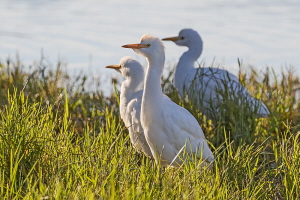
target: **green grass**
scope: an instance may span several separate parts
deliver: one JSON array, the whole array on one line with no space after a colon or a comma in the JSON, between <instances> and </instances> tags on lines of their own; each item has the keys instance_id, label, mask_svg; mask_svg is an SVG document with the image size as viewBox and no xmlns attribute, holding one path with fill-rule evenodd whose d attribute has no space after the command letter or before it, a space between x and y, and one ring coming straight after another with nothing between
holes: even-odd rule
<instances>
[{"instance_id":1,"label":"green grass","mask_svg":"<svg viewBox=\"0 0 300 200\"><path fill-rule=\"evenodd\" d=\"M136 152L130 143L128 132L119 115L117 92L113 93L111 97L104 97L102 91L87 92L84 84L90 80L83 76L72 78L64 70L65 64L59 62L53 66L44 60L26 69L17 58L1 64L0 79L0 124L0 199L300 199L300 163L299 102L296 97L300 79L291 70L283 71L279 80L270 68L261 74L253 68L244 73L245 66L241 66L240 79L253 95L263 100L271 111L271 116L267 119L256 119L252 116L232 116L228 123L223 118L216 124L203 115L193 103L181 101L170 83L170 76L164 78L163 82L165 90L172 100L191 111L203 128L207 137L212 143L216 160L212 166L203 166L200 161L187 163L178 169L170 168L161 169L155 162Z\"/></svg>"}]
</instances>

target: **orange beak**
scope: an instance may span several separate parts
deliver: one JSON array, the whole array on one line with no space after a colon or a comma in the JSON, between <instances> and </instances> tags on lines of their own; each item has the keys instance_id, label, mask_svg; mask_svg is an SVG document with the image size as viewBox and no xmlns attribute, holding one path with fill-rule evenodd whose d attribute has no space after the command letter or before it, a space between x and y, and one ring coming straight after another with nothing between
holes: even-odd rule
<instances>
[{"instance_id":1,"label":"orange beak","mask_svg":"<svg viewBox=\"0 0 300 200\"><path fill-rule=\"evenodd\" d=\"M126 44L128 45L124 45L121 47L126 48L138 49L145 48L149 48L150 46L150 44Z\"/></svg>"},{"instance_id":2,"label":"orange beak","mask_svg":"<svg viewBox=\"0 0 300 200\"><path fill-rule=\"evenodd\" d=\"M109 68L117 70L118 70L122 67L119 65L109 65L104 68Z\"/></svg>"},{"instance_id":3,"label":"orange beak","mask_svg":"<svg viewBox=\"0 0 300 200\"><path fill-rule=\"evenodd\" d=\"M182 37L167 37L169 38L164 38L161 40L166 41L171 41L176 42L174 41L182 40Z\"/></svg>"}]
</instances>

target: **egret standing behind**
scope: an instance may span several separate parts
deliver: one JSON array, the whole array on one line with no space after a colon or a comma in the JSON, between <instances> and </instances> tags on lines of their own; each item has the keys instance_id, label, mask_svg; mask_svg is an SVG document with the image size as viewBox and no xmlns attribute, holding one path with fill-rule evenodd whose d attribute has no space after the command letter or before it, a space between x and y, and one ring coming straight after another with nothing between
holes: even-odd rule
<instances>
[{"instance_id":1,"label":"egret standing behind","mask_svg":"<svg viewBox=\"0 0 300 200\"><path fill-rule=\"evenodd\" d=\"M239 104L245 103L245 102L251 106L252 112L255 112L258 117L266 117L270 114L268 109L264 103L252 97L248 90L241 85L238 78L234 75L226 70L208 67L206 68L195 68L194 64L201 55L203 48L203 42L199 34L192 29L182 29L177 37L172 37L161 39L165 41L172 41L179 46L185 46L189 48L180 58L175 70L174 85L178 92L183 97L187 94L190 99L194 100L202 105L206 114L212 105L217 107L219 103L223 103L224 93L230 94L227 100L231 100L235 98L240 98Z\"/></svg>"}]
</instances>

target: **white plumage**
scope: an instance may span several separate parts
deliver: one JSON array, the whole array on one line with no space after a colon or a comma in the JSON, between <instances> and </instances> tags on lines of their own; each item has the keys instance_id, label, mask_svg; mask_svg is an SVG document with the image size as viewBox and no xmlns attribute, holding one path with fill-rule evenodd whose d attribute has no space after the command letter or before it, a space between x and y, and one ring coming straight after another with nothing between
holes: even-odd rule
<instances>
[{"instance_id":1,"label":"white plumage","mask_svg":"<svg viewBox=\"0 0 300 200\"><path fill-rule=\"evenodd\" d=\"M189 48L180 58L175 70L174 85L182 97L187 94L189 98L201 103L205 109L204 112L212 105L217 107L219 102L223 100L223 96L221 95L227 89L232 96L231 98L237 97L240 98L240 103L247 102L251 107L252 112L256 113L258 117L266 117L269 115L269 111L265 104L251 96L247 89L242 86L236 76L226 70L215 68L195 68L194 64L201 55L203 48L203 42L199 34L192 29L184 29L180 31L179 36L166 38L161 40L176 42L175 43L180 46L185 46Z\"/></svg>"},{"instance_id":2,"label":"white plumage","mask_svg":"<svg viewBox=\"0 0 300 200\"><path fill-rule=\"evenodd\" d=\"M141 118L141 122L146 139L150 147L152 153L157 163L160 162L163 166L170 165L175 167L181 165L186 157L180 158L182 151L191 154L196 154L196 156L210 162L214 160L214 157L207 143L203 132L196 119L185 109L179 106L173 102L162 93L161 78L165 60L165 54L163 44L159 39L148 34L146 34L141 38L141 42L138 44L131 44L122 46L125 48L132 48L137 53L142 55L147 58L148 66L145 78L143 98L142 97Z\"/></svg>"},{"instance_id":3,"label":"white plumage","mask_svg":"<svg viewBox=\"0 0 300 200\"><path fill-rule=\"evenodd\" d=\"M142 88L142 84L144 80L144 72L143 68L139 62L131 58L126 56L121 59L119 65L110 65L105 68L111 68L116 70L122 74L125 79L121 85L120 100L120 113L121 117L129 131L130 140L132 144L137 150L142 152L149 157L153 157L150 149L144 135L140 120L141 106L143 92Z\"/></svg>"}]
</instances>

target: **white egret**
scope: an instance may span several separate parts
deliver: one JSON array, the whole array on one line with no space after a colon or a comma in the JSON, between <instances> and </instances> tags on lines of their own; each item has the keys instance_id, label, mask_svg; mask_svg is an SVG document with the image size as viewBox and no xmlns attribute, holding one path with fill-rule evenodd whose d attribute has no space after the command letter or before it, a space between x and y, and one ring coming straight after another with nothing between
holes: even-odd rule
<instances>
[{"instance_id":1,"label":"white egret","mask_svg":"<svg viewBox=\"0 0 300 200\"><path fill-rule=\"evenodd\" d=\"M120 98L120 113L121 117L129 131L130 140L132 144L137 150L142 152L149 157L153 157L150 149L144 135L140 120L141 106L143 92L142 88L142 84L144 80L144 70L140 63L130 57L126 56L121 59L119 65L110 65L105 67L114 69L122 74L125 79L121 85Z\"/></svg>"},{"instance_id":2,"label":"white egret","mask_svg":"<svg viewBox=\"0 0 300 200\"><path fill-rule=\"evenodd\" d=\"M189 154L193 154L200 158L209 162L213 161L214 157L208 145L203 132L197 121L190 112L174 103L162 93L161 78L165 60L164 46L160 40L152 35L146 34L141 39L140 44L132 44L121 46L125 48L132 48L137 53L145 57L149 61L144 83L144 91L142 99L141 116L141 122L146 139L150 147L152 153L157 163L161 163L162 166L170 165L176 167L181 165L184 161L185 157L180 157L182 156L181 152L185 152Z\"/></svg>"},{"instance_id":3,"label":"white egret","mask_svg":"<svg viewBox=\"0 0 300 200\"><path fill-rule=\"evenodd\" d=\"M180 58L175 70L174 85L178 92L183 97L187 94L189 98L194 100L198 103L200 102L204 109L209 109L211 105L217 106L218 102L225 100L221 94L228 91L232 95L230 100L235 97L242 99L238 102L240 103L245 102L251 106L251 111L256 113L258 117L266 117L269 115L269 111L265 104L251 96L247 89L242 86L236 76L226 70L208 67L206 68L195 68L194 64L201 55L203 48L203 42L199 34L194 29L182 29L176 37L163 38L164 41L171 41L180 46L185 46L189 48Z\"/></svg>"}]
</instances>

